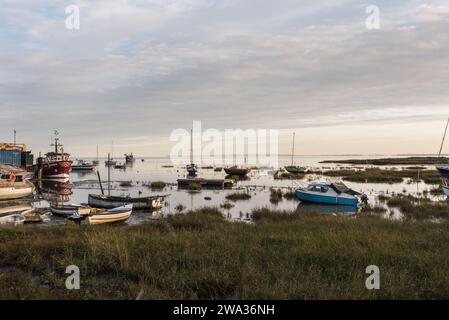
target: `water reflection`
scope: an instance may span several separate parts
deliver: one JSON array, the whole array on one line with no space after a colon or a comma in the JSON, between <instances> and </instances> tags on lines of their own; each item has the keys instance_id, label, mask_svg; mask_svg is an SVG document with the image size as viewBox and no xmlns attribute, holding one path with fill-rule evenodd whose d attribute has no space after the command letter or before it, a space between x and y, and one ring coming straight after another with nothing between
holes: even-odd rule
<instances>
[{"instance_id":1,"label":"water reflection","mask_svg":"<svg viewBox=\"0 0 449 320\"><path fill-rule=\"evenodd\" d=\"M43 180L41 181L36 181L35 184L37 193L43 198L49 202L69 202L73 193L71 184L69 180L61 181Z\"/></svg>"},{"instance_id":2,"label":"water reflection","mask_svg":"<svg viewBox=\"0 0 449 320\"><path fill-rule=\"evenodd\" d=\"M337 205L326 205L316 204L304 203L300 203L297 208L296 211L298 213L304 213L317 212L327 214L355 214L357 213L359 209L355 206Z\"/></svg>"}]
</instances>

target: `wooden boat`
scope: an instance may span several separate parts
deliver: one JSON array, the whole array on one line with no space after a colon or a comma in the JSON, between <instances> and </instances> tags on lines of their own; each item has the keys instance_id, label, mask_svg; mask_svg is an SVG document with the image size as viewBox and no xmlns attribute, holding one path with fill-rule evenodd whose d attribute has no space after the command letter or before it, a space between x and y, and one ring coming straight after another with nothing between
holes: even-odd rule
<instances>
[{"instance_id":1,"label":"wooden boat","mask_svg":"<svg viewBox=\"0 0 449 320\"><path fill-rule=\"evenodd\" d=\"M137 198L125 197L114 196L89 194L88 200L88 204L92 207L109 209L118 207L122 206L126 204L132 204L135 210L146 210L148 209L153 210L162 208L162 203L165 196L154 196Z\"/></svg>"},{"instance_id":2,"label":"wooden boat","mask_svg":"<svg viewBox=\"0 0 449 320\"><path fill-rule=\"evenodd\" d=\"M54 204L50 205L50 211L51 211L53 215L67 217L72 215L76 213L81 216L87 215L91 214L92 210L92 208L88 206L84 206L75 204L62 205L64 204Z\"/></svg>"},{"instance_id":3,"label":"wooden boat","mask_svg":"<svg viewBox=\"0 0 449 320\"><path fill-rule=\"evenodd\" d=\"M124 206L115 208L104 212L98 213L88 217L87 219L89 223L95 225L95 224L114 223L118 223L126 221L130 216L132 212L133 208L133 204L129 204Z\"/></svg>"},{"instance_id":4,"label":"wooden boat","mask_svg":"<svg viewBox=\"0 0 449 320\"><path fill-rule=\"evenodd\" d=\"M19 214L11 214L13 215L3 216L5 217L0 217L0 224L7 224L20 225L24 223L25 222L25 218L23 215Z\"/></svg>"},{"instance_id":5,"label":"wooden boat","mask_svg":"<svg viewBox=\"0 0 449 320\"><path fill-rule=\"evenodd\" d=\"M76 163L72 165L72 171L93 171L95 167L94 163L92 162L87 161L83 160L77 160L77 162Z\"/></svg>"},{"instance_id":6,"label":"wooden boat","mask_svg":"<svg viewBox=\"0 0 449 320\"><path fill-rule=\"evenodd\" d=\"M324 204L341 205L358 206L359 204L366 203L368 199L367 196L353 190L349 188L342 183L331 183L313 182L306 187L308 188L300 188L296 189L295 194L301 201L313 203Z\"/></svg>"},{"instance_id":7,"label":"wooden boat","mask_svg":"<svg viewBox=\"0 0 449 320\"><path fill-rule=\"evenodd\" d=\"M233 166L233 167L224 168L225 173L228 175L244 176L248 175L251 171L251 169L247 168L241 168L237 166Z\"/></svg>"},{"instance_id":8,"label":"wooden boat","mask_svg":"<svg viewBox=\"0 0 449 320\"><path fill-rule=\"evenodd\" d=\"M34 185L26 179L27 175L27 171L20 168L8 165L0 165L0 200L11 200L23 198L32 195L35 189Z\"/></svg>"}]
</instances>

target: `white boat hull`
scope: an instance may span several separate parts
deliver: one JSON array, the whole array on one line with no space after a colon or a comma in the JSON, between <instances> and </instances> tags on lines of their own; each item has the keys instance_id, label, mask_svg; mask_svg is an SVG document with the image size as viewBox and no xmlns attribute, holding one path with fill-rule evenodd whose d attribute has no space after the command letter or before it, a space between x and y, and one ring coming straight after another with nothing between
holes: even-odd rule
<instances>
[{"instance_id":1,"label":"white boat hull","mask_svg":"<svg viewBox=\"0 0 449 320\"><path fill-rule=\"evenodd\" d=\"M11 186L13 187L1 187L0 190L0 200L13 200L23 198L29 196L34 193L34 187L32 186L15 188L17 187Z\"/></svg>"},{"instance_id":2,"label":"white boat hull","mask_svg":"<svg viewBox=\"0 0 449 320\"><path fill-rule=\"evenodd\" d=\"M98 208L103 208L110 209L119 207L132 202L134 210L144 210L148 209L153 210L162 208L162 197L150 200L143 199L142 201L133 201L129 199L128 203L126 198L120 201L116 201L112 200L112 201L106 197L103 199L100 197L89 195L88 200L88 204L93 207Z\"/></svg>"},{"instance_id":3,"label":"white boat hull","mask_svg":"<svg viewBox=\"0 0 449 320\"><path fill-rule=\"evenodd\" d=\"M98 224L113 223L117 223L126 221L131 215L133 206L132 205L128 205L128 206L121 207L110 210L106 212L102 213L95 214L87 218L89 223L93 225Z\"/></svg>"},{"instance_id":4,"label":"white boat hull","mask_svg":"<svg viewBox=\"0 0 449 320\"><path fill-rule=\"evenodd\" d=\"M60 207L50 206L50 210L54 215L61 216L72 216L73 214L77 214L81 216L88 215L91 213L92 209L93 208L80 206L72 205L74 206L70 206Z\"/></svg>"},{"instance_id":5,"label":"white boat hull","mask_svg":"<svg viewBox=\"0 0 449 320\"><path fill-rule=\"evenodd\" d=\"M25 221L25 217L20 214L13 214L11 215L10 215L3 217L0 218L0 224L5 224L20 225L24 223Z\"/></svg>"}]
</instances>

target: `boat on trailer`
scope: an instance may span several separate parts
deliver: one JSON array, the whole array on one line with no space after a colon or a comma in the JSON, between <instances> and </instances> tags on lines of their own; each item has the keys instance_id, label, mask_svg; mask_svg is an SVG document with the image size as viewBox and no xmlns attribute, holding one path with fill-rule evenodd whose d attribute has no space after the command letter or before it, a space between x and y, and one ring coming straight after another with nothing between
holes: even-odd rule
<instances>
[{"instance_id":1,"label":"boat on trailer","mask_svg":"<svg viewBox=\"0 0 449 320\"><path fill-rule=\"evenodd\" d=\"M306 188L300 188L296 189L295 193L298 199L305 202L323 204L342 205L357 206L364 203L366 204L368 200L367 196L351 189L342 183L311 182Z\"/></svg>"},{"instance_id":2,"label":"boat on trailer","mask_svg":"<svg viewBox=\"0 0 449 320\"><path fill-rule=\"evenodd\" d=\"M91 207L98 208L110 209L122 206L128 204L132 204L135 210L153 210L160 209L165 196L155 196L135 198L130 197L126 197L103 195L99 195L89 194L88 199L88 203Z\"/></svg>"}]
</instances>

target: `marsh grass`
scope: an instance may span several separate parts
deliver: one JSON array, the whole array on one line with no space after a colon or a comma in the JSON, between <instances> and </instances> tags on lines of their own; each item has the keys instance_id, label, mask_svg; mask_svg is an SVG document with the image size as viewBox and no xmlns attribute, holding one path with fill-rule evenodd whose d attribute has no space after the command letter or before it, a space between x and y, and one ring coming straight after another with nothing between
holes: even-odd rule
<instances>
[{"instance_id":1,"label":"marsh grass","mask_svg":"<svg viewBox=\"0 0 449 320\"><path fill-rule=\"evenodd\" d=\"M174 216L167 220L135 226L52 226L45 228L31 228L21 227L0 229L0 266L15 266L14 272L0 273L0 298L5 299L134 299L142 292L142 299L400 299L449 299L449 268L449 222L433 223L421 221L395 222L381 219L333 217L320 215L316 216L264 210L255 224L225 222L216 208L205 208L200 210ZM79 266L81 273L81 290L65 290L65 267L73 264ZM365 268L373 264L379 266L381 273L381 290L367 290Z\"/></svg>"},{"instance_id":2,"label":"marsh grass","mask_svg":"<svg viewBox=\"0 0 449 320\"><path fill-rule=\"evenodd\" d=\"M270 202L274 204L277 204L282 201L283 197L283 195L282 190L273 188L270 188Z\"/></svg>"},{"instance_id":3,"label":"marsh grass","mask_svg":"<svg viewBox=\"0 0 449 320\"><path fill-rule=\"evenodd\" d=\"M436 202L432 201L428 198L420 198L414 197L410 195L396 195L387 201L388 206L398 208L405 217L411 219L449 219L449 202L445 201L440 201Z\"/></svg>"},{"instance_id":4,"label":"marsh grass","mask_svg":"<svg viewBox=\"0 0 449 320\"><path fill-rule=\"evenodd\" d=\"M153 183L152 181L149 187L153 190L162 190L166 187L166 183L162 181L154 181Z\"/></svg>"},{"instance_id":5,"label":"marsh grass","mask_svg":"<svg viewBox=\"0 0 449 320\"><path fill-rule=\"evenodd\" d=\"M249 193L241 192L233 192L235 193L231 193L226 196L226 199L230 201L236 202L237 201L245 201L251 199L251 195Z\"/></svg>"},{"instance_id":6,"label":"marsh grass","mask_svg":"<svg viewBox=\"0 0 449 320\"><path fill-rule=\"evenodd\" d=\"M132 187L133 185L132 181L121 181L119 185L121 186L119 187Z\"/></svg>"}]
</instances>

